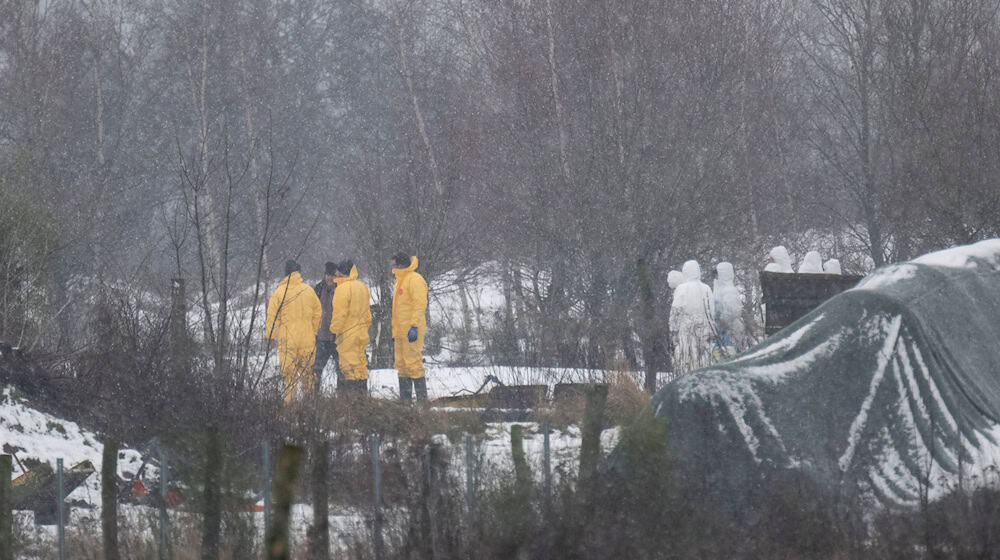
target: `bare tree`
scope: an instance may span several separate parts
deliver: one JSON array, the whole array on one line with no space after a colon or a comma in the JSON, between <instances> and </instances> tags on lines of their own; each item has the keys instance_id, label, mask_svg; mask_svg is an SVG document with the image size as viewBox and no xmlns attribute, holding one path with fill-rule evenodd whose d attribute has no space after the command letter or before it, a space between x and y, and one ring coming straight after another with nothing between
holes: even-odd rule
<instances>
[{"instance_id":1,"label":"bare tree","mask_svg":"<svg viewBox=\"0 0 1000 560\"><path fill-rule=\"evenodd\" d=\"M265 364L270 348L263 344L263 306L267 293L269 257L279 240L292 240L292 250L301 251L308 238L297 240L296 221L316 211L304 203L310 189L292 187L300 155L285 142L286 132L277 128L296 121L288 118L270 118L277 77L250 63L248 58L279 47L273 26L280 28L289 22L275 21L273 7L266 3L251 5L252 12L244 12L238 2L218 5L179 5L167 7L169 44L175 57L161 62L165 75L183 79L169 84L182 94L173 114L175 166L181 209L191 230L194 254L178 256L177 263L193 266L197 281L203 347L212 368L201 398L215 409L203 425L204 474L203 558L217 558L221 547L224 486L221 475L239 446L256 445L245 426L249 421L258 437L267 432L268 418L257 411L275 404L277 394L269 385L271 371ZM233 439L233 431L243 423L244 437ZM265 355L263 363L254 358Z\"/></svg>"}]
</instances>

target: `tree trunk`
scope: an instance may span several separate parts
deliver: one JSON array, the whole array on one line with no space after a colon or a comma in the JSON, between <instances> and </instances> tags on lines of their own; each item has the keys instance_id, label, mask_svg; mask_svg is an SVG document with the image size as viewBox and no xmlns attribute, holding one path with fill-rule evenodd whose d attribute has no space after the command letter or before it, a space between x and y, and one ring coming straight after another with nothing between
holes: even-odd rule
<instances>
[{"instance_id":1,"label":"tree trunk","mask_svg":"<svg viewBox=\"0 0 1000 560\"><path fill-rule=\"evenodd\" d=\"M222 509L221 504L221 480L223 461L222 443L218 426L210 425L207 429L205 444L205 460L203 476L204 491L203 496L203 515L201 560L218 560L221 536Z\"/></svg>"},{"instance_id":2,"label":"tree trunk","mask_svg":"<svg viewBox=\"0 0 1000 560\"><path fill-rule=\"evenodd\" d=\"M588 387L586 391L586 402L583 420L581 428L582 436L579 465L579 484L584 503L588 501L596 475L598 462L600 457L600 439L604 410L607 402L608 386L604 384L597 384Z\"/></svg>"},{"instance_id":3,"label":"tree trunk","mask_svg":"<svg viewBox=\"0 0 1000 560\"><path fill-rule=\"evenodd\" d=\"M251 87L249 69L250 65L247 60L247 48L245 44L245 34L239 32L239 64L241 80L241 101L243 106L246 131L246 137L249 148L249 159L248 163L250 192L252 193L253 208L257 229L257 235L261 242L261 261L263 265L265 280L271 278L270 259L268 254L266 233L269 221L267 203L263 202L259 187L259 167L257 153L257 139L256 124L253 113L253 105L250 93Z\"/></svg>"},{"instance_id":4,"label":"tree trunk","mask_svg":"<svg viewBox=\"0 0 1000 560\"><path fill-rule=\"evenodd\" d=\"M428 156L428 164L436 191L439 196L444 196L444 189L441 181L434 149L427 132L424 117L415 91L414 84L406 53L407 49L404 43L402 24L398 7L394 7L392 11L394 23L396 28L398 53L400 57L401 68L420 137Z\"/></svg>"},{"instance_id":5,"label":"tree trunk","mask_svg":"<svg viewBox=\"0 0 1000 560\"><path fill-rule=\"evenodd\" d=\"M324 433L317 433L313 446L312 490L313 494L313 524L310 529L309 548L309 558L316 560L325 560L330 557L329 520L329 497L328 476L329 442Z\"/></svg>"},{"instance_id":6,"label":"tree trunk","mask_svg":"<svg viewBox=\"0 0 1000 560\"><path fill-rule=\"evenodd\" d=\"M553 12L550 0L546 0L546 23L548 47L548 59L550 74L550 82L552 93L559 141L561 170L568 186L572 181L572 177L568 155L568 136L564 122L564 109L560 92L555 52L555 41L553 23Z\"/></svg>"},{"instance_id":7,"label":"tree trunk","mask_svg":"<svg viewBox=\"0 0 1000 560\"><path fill-rule=\"evenodd\" d=\"M118 489L117 466L120 443L116 438L110 437L104 443L102 455L101 482L102 490L102 507L101 512L102 536L105 560L119 560L118 525Z\"/></svg>"},{"instance_id":8,"label":"tree trunk","mask_svg":"<svg viewBox=\"0 0 1000 560\"><path fill-rule=\"evenodd\" d=\"M656 313L657 304L647 261L641 257L637 263L637 271L642 319L641 337L643 346L643 357L645 368L645 380L644 389L651 394L656 391L657 373L664 364L664 350L662 340L662 332L657 328Z\"/></svg>"},{"instance_id":9,"label":"tree trunk","mask_svg":"<svg viewBox=\"0 0 1000 560\"><path fill-rule=\"evenodd\" d=\"M608 386L604 384L597 384L587 387L585 395L586 401L584 415L581 427L582 437L579 465L578 484L579 497L576 505L579 509L572 522L572 532L580 535L578 542L582 544L587 540L581 537L590 525L593 518L593 513L597 481L597 465L601 455L600 440L604 410L607 402Z\"/></svg>"},{"instance_id":10,"label":"tree trunk","mask_svg":"<svg viewBox=\"0 0 1000 560\"><path fill-rule=\"evenodd\" d=\"M473 319L472 308L467 288L467 280L463 279L458 283L458 294L460 299L462 316L462 325L459 343L458 353L463 364L469 364L473 363L471 355L471 340L473 336L475 327Z\"/></svg>"},{"instance_id":11,"label":"tree trunk","mask_svg":"<svg viewBox=\"0 0 1000 560\"><path fill-rule=\"evenodd\" d=\"M532 482L530 468L527 461L523 445L523 426L516 424L511 427L511 440L512 460L514 465L516 489L517 494L530 494Z\"/></svg>"},{"instance_id":12,"label":"tree trunk","mask_svg":"<svg viewBox=\"0 0 1000 560\"><path fill-rule=\"evenodd\" d=\"M106 144L104 114L104 94L100 74L100 57L97 56L92 70L95 88L96 114L95 118L97 127L95 142L96 177L91 178L94 184L93 202L94 214L94 251L95 255L94 269L98 278L102 278L107 266L111 264L108 259L106 248L104 244L105 234L108 229L106 225L108 205L105 203L108 189L108 179L106 155Z\"/></svg>"},{"instance_id":13,"label":"tree trunk","mask_svg":"<svg viewBox=\"0 0 1000 560\"><path fill-rule=\"evenodd\" d=\"M502 287L504 301L502 331L495 334L494 363L502 365L515 365L514 357L517 353L516 332L514 321L512 286L513 281L510 266L505 263L501 265Z\"/></svg>"}]
</instances>

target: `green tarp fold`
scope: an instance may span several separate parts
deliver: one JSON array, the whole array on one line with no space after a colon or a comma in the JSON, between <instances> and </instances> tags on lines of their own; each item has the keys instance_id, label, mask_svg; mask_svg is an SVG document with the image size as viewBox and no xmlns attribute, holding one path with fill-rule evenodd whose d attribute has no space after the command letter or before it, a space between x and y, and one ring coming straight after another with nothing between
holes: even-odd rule
<instances>
[{"instance_id":1,"label":"green tarp fold","mask_svg":"<svg viewBox=\"0 0 1000 560\"><path fill-rule=\"evenodd\" d=\"M653 412L668 424L668 444L679 474L724 491L740 492L742 486L756 483L758 473L779 468L799 471L823 488L870 495L885 503L903 506L916 505L922 494L933 499L1000 466L1000 240L990 240L933 254L878 270L853 289L839 295L732 361L696 371L662 388L653 398Z\"/></svg>"}]
</instances>

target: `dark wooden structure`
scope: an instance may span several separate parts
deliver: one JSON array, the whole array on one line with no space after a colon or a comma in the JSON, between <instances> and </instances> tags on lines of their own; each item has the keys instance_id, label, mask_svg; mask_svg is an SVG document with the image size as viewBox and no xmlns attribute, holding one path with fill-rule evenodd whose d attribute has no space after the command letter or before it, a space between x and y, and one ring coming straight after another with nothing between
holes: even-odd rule
<instances>
[{"instance_id":1,"label":"dark wooden structure","mask_svg":"<svg viewBox=\"0 0 1000 560\"><path fill-rule=\"evenodd\" d=\"M505 385L494 376L488 375L481 386L473 393L463 394L441 397L434 400L435 406L504 409L533 409L547 403L548 385ZM485 386L491 383L495 384L488 392L484 392Z\"/></svg>"},{"instance_id":2,"label":"dark wooden structure","mask_svg":"<svg viewBox=\"0 0 1000 560\"><path fill-rule=\"evenodd\" d=\"M12 481L12 494L13 510L33 510L35 514L35 523L41 525L52 525L57 523L57 478L53 468L46 463L42 463ZM63 487L63 499L95 472L93 464L89 461L83 461L64 472ZM69 508L63 508L64 515L68 514Z\"/></svg>"},{"instance_id":3,"label":"dark wooden structure","mask_svg":"<svg viewBox=\"0 0 1000 560\"><path fill-rule=\"evenodd\" d=\"M433 405L437 407L462 408L479 410L484 421L493 422L503 421L507 422L536 421L536 410L563 402L577 400L582 403L588 393L596 385L591 383L556 383L550 400L548 384L505 385L494 376L488 376L476 392L441 397L433 400ZM495 385L485 392L485 388L491 383Z\"/></svg>"},{"instance_id":4,"label":"dark wooden structure","mask_svg":"<svg viewBox=\"0 0 1000 560\"><path fill-rule=\"evenodd\" d=\"M765 306L765 335L770 336L811 311L830 298L857 285L863 276L828 274L794 274L761 271L760 278L762 293L762 302Z\"/></svg>"},{"instance_id":5,"label":"dark wooden structure","mask_svg":"<svg viewBox=\"0 0 1000 560\"><path fill-rule=\"evenodd\" d=\"M558 403L575 400L583 401L586 396L587 388L593 385L592 383L578 383L565 382L554 385L553 398L554 403Z\"/></svg>"},{"instance_id":6,"label":"dark wooden structure","mask_svg":"<svg viewBox=\"0 0 1000 560\"><path fill-rule=\"evenodd\" d=\"M533 409L546 404L548 385L500 385L492 388L489 394L487 408L510 409Z\"/></svg>"}]
</instances>

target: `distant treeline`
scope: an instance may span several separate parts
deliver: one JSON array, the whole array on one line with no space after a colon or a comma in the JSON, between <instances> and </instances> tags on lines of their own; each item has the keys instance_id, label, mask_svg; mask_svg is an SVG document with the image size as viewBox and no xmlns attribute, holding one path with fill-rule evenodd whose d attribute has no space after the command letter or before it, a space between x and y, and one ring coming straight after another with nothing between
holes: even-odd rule
<instances>
[{"instance_id":1,"label":"distant treeline","mask_svg":"<svg viewBox=\"0 0 1000 560\"><path fill-rule=\"evenodd\" d=\"M28 347L79 348L87 298L97 284L121 282L165 293L169 276L189 278L191 300L206 309L205 325L219 323L208 307L274 282L284 258L298 258L307 278L319 278L323 261L351 256L376 293L387 297L392 283L387 259L399 249L418 255L428 281L448 275L461 286L483 262L500 263L506 300L493 352L512 361L598 366L618 362L663 369L667 271L689 258L732 261L751 300L766 250L777 242L839 258L851 273L949 245L1000 235L1000 17L996 3L977 0L711 0L692 2L570 2L566 0L431 1L77 2L0 2L0 339ZM384 337L377 353L389 355Z\"/></svg>"}]
</instances>

